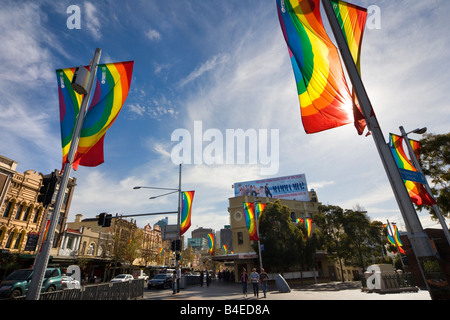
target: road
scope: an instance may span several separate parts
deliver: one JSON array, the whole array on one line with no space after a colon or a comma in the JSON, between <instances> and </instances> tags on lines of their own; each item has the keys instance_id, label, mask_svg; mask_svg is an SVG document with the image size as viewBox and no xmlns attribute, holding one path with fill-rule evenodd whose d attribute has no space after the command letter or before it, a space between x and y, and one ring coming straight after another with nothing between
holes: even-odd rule
<instances>
[{"instance_id":1,"label":"road","mask_svg":"<svg viewBox=\"0 0 450 320\"><path fill-rule=\"evenodd\" d=\"M283 300L287 301L296 300L392 300L432 300L428 291L409 292L384 294L363 292L360 287L360 282L335 282L318 284L300 287L291 288L291 292L285 293L279 292L274 284L270 284L268 290L267 297L263 299L261 289L258 298L254 297L251 286L248 286L248 295L245 297L242 292L242 288L241 284L218 282L212 282L210 286L202 285L188 286L187 288L181 289L179 293L173 295L171 289L145 289L143 300L181 300L185 301L190 300L232 300L247 301L256 300L260 301L277 300Z\"/></svg>"}]
</instances>

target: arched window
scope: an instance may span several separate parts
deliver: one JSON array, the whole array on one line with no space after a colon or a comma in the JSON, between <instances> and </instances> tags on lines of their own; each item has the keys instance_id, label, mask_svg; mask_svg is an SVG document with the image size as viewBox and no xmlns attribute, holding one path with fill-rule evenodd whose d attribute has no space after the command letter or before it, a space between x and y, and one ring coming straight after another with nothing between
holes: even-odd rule
<instances>
[{"instance_id":1,"label":"arched window","mask_svg":"<svg viewBox=\"0 0 450 320\"><path fill-rule=\"evenodd\" d=\"M23 242L25 235L25 231L22 231L18 236L15 242L14 249L20 249L21 246Z\"/></svg>"},{"instance_id":2,"label":"arched window","mask_svg":"<svg viewBox=\"0 0 450 320\"><path fill-rule=\"evenodd\" d=\"M39 221L39 219L43 210L42 206L40 209L38 206L35 210L34 218L33 219L33 223L38 223Z\"/></svg>"},{"instance_id":3,"label":"arched window","mask_svg":"<svg viewBox=\"0 0 450 320\"><path fill-rule=\"evenodd\" d=\"M4 212L3 217L9 217L9 215L13 206L13 201L9 201L6 207Z\"/></svg>"},{"instance_id":4,"label":"arched window","mask_svg":"<svg viewBox=\"0 0 450 320\"><path fill-rule=\"evenodd\" d=\"M9 235L8 239L6 243L5 248L11 248L12 243L15 238L17 234L17 230L15 228L13 231L12 229Z\"/></svg>"},{"instance_id":5,"label":"arched window","mask_svg":"<svg viewBox=\"0 0 450 320\"><path fill-rule=\"evenodd\" d=\"M88 250L87 255L94 255L95 249L95 244L93 243L92 242L89 246Z\"/></svg>"},{"instance_id":6,"label":"arched window","mask_svg":"<svg viewBox=\"0 0 450 320\"><path fill-rule=\"evenodd\" d=\"M30 216L30 212L32 212L33 206L33 205L29 206L25 209L24 217L23 215L23 221L28 221L28 220Z\"/></svg>"},{"instance_id":7,"label":"arched window","mask_svg":"<svg viewBox=\"0 0 450 320\"><path fill-rule=\"evenodd\" d=\"M20 219L21 215L21 214L23 210L24 205L21 203L18 207L16 213L15 219L18 220Z\"/></svg>"}]
</instances>

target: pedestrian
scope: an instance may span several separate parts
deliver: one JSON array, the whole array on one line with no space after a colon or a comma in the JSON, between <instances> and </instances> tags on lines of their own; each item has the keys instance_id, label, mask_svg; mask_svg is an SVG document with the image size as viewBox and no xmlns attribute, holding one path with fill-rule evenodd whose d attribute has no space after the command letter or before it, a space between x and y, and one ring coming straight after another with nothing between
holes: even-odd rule
<instances>
[{"instance_id":1,"label":"pedestrian","mask_svg":"<svg viewBox=\"0 0 450 320\"><path fill-rule=\"evenodd\" d=\"M256 268L253 268L253 272L250 275L250 279L253 287L254 297L255 295L258 299L259 287L259 275L256 270Z\"/></svg>"},{"instance_id":2,"label":"pedestrian","mask_svg":"<svg viewBox=\"0 0 450 320\"><path fill-rule=\"evenodd\" d=\"M261 282L262 290L263 290L264 298L266 298L267 287L267 283L269 278L267 273L265 272L264 268L261 268L261 272L260 273L259 278Z\"/></svg>"},{"instance_id":3,"label":"pedestrian","mask_svg":"<svg viewBox=\"0 0 450 320\"><path fill-rule=\"evenodd\" d=\"M247 288L248 276L246 272L246 270L244 267L243 269L242 275L241 279L243 288L243 291L244 297L247 297Z\"/></svg>"},{"instance_id":4,"label":"pedestrian","mask_svg":"<svg viewBox=\"0 0 450 320\"><path fill-rule=\"evenodd\" d=\"M176 294L177 292L177 275L176 271L173 271L172 278L172 284L173 294Z\"/></svg>"},{"instance_id":5,"label":"pedestrian","mask_svg":"<svg viewBox=\"0 0 450 320\"><path fill-rule=\"evenodd\" d=\"M203 286L203 279L204 275L203 274L203 270L201 270L200 273L200 285Z\"/></svg>"}]
</instances>

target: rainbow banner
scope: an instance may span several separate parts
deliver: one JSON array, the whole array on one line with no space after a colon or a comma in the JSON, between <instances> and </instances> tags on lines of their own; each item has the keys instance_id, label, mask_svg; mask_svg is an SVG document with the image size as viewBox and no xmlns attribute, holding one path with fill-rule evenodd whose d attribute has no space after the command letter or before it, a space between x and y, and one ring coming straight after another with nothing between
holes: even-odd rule
<instances>
[{"instance_id":1,"label":"rainbow banner","mask_svg":"<svg viewBox=\"0 0 450 320\"><path fill-rule=\"evenodd\" d=\"M263 212L266 205L267 204L257 203L256 202L255 208L256 208L255 212L256 216L256 221L259 229L259 223L261 216L262 212Z\"/></svg>"},{"instance_id":2,"label":"rainbow banner","mask_svg":"<svg viewBox=\"0 0 450 320\"><path fill-rule=\"evenodd\" d=\"M403 245L400 239L400 235L397 227L395 224L393 225L394 231L394 235L393 237L390 233L389 227L385 224L384 225L387 229L387 237L388 241L391 245L395 246L399 249L400 253L405 254L405 252L401 245Z\"/></svg>"},{"instance_id":3,"label":"rainbow banner","mask_svg":"<svg viewBox=\"0 0 450 320\"><path fill-rule=\"evenodd\" d=\"M189 228L191 225L191 212L193 199L195 191L187 191L181 193L181 213L180 232L180 236L184 234Z\"/></svg>"},{"instance_id":4,"label":"rainbow banner","mask_svg":"<svg viewBox=\"0 0 450 320\"><path fill-rule=\"evenodd\" d=\"M323 25L320 12L320 0L276 0L279 20L284 37L287 44L298 92L302 123L307 134L314 133L345 125L353 122L352 100L343 71L338 51L328 36Z\"/></svg>"},{"instance_id":5,"label":"rainbow banner","mask_svg":"<svg viewBox=\"0 0 450 320\"><path fill-rule=\"evenodd\" d=\"M436 203L433 197L428 193L423 185L426 183L425 177L418 171L407 157L403 147L403 137L391 133L389 143L391 150L405 184L407 190L412 201L417 205L427 205L431 206ZM419 143L415 141L412 144L414 152L417 157L418 149L420 147Z\"/></svg>"},{"instance_id":6,"label":"rainbow banner","mask_svg":"<svg viewBox=\"0 0 450 320\"><path fill-rule=\"evenodd\" d=\"M159 255L162 257L164 253L164 248L161 247L159 250Z\"/></svg>"},{"instance_id":7,"label":"rainbow banner","mask_svg":"<svg viewBox=\"0 0 450 320\"><path fill-rule=\"evenodd\" d=\"M365 25L367 18L367 9L339 0L331 0L331 3L341 29L359 73L361 73L360 60L362 41ZM361 111L354 89L352 93L353 105L354 124L359 135L363 133L366 123Z\"/></svg>"},{"instance_id":8,"label":"rainbow banner","mask_svg":"<svg viewBox=\"0 0 450 320\"><path fill-rule=\"evenodd\" d=\"M305 218L305 225L307 232L307 237L310 237L311 232L312 220L311 218L307 218L306 220Z\"/></svg>"},{"instance_id":9,"label":"rainbow banner","mask_svg":"<svg viewBox=\"0 0 450 320\"><path fill-rule=\"evenodd\" d=\"M246 224L249 234L250 240L256 241L260 240L259 239L257 232L256 223L256 218L253 203L245 202L244 201L243 208Z\"/></svg>"},{"instance_id":10,"label":"rainbow banner","mask_svg":"<svg viewBox=\"0 0 450 320\"><path fill-rule=\"evenodd\" d=\"M227 254L228 250L227 252L227 245L222 245L222 249L224 254Z\"/></svg>"},{"instance_id":11,"label":"rainbow banner","mask_svg":"<svg viewBox=\"0 0 450 320\"><path fill-rule=\"evenodd\" d=\"M104 64L99 64L97 70L95 82L95 88L90 105L86 113L80 135L77 151L72 166L76 170L79 165L93 167L98 165L104 162L103 149L103 143L106 132L114 122L118 115L127 97L130 86L134 61ZM72 140L74 129L80 109L82 97L72 89L71 83L75 68L57 69L56 71L59 85L58 90L60 114L60 120L63 160L63 166L68 160L67 158Z\"/></svg>"},{"instance_id":12,"label":"rainbow banner","mask_svg":"<svg viewBox=\"0 0 450 320\"><path fill-rule=\"evenodd\" d=\"M208 233L210 234L207 234L207 239L208 241L210 254L213 255L214 253L214 235L212 233Z\"/></svg>"},{"instance_id":13,"label":"rainbow banner","mask_svg":"<svg viewBox=\"0 0 450 320\"><path fill-rule=\"evenodd\" d=\"M303 222L307 231L307 237L310 237L311 232L312 220L311 218L307 218L305 219L301 218L297 218L296 221L297 224L303 224Z\"/></svg>"}]
</instances>

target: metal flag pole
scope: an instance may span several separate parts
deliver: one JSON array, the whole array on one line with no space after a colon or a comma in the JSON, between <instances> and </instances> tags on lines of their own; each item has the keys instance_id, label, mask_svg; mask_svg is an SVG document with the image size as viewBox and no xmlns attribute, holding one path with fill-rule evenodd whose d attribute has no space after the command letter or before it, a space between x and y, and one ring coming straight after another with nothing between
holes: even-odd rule
<instances>
[{"instance_id":1,"label":"metal flag pole","mask_svg":"<svg viewBox=\"0 0 450 320\"><path fill-rule=\"evenodd\" d=\"M387 175L406 226L412 246L417 257L431 257L435 255L427 236L423 229L405 186L390 149L384 138L378 121L373 111L372 106L355 64L332 7L331 0L324 0L322 2L340 51L350 79L357 97L367 125L370 130Z\"/></svg>"},{"instance_id":2,"label":"metal flag pole","mask_svg":"<svg viewBox=\"0 0 450 320\"><path fill-rule=\"evenodd\" d=\"M41 288L53 243L56 226L59 219L60 212L62 205L72 166L78 145L85 114L87 109L87 105L90 99L92 88L96 74L97 67L101 54L101 49L97 48L95 51L94 56L90 64L90 75L86 90L87 94L84 94L77 119L66 163L64 165L64 169L56 199L48 231L48 235L43 244L42 250L36 259L28 293L27 292L26 300L39 300Z\"/></svg>"},{"instance_id":3,"label":"metal flag pole","mask_svg":"<svg viewBox=\"0 0 450 320\"><path fill-rule=\"evenodd\" d=\"M359 103L367 125L372 134L376 147L382 162L407 229L409 239L418 263L424 282L428 289L432 300L441 294L428 284L424 263L429 261L433 265L439 264L433 248L427 235L424 231L406 188L391 151L383 136L379 123L373 111L372 106L354 61L335 14L330 0L323 0L322 3L335 38L351 82ZM433 279L434 275L430 273L427 275ZM442 291L448 291L448 288Z\"/></svg>"},{"instance_id":4,"label":"metal flag pole","mask_svg":"<svg viewBox=\"0 0 450 320\"><path fill-rule=\"evenodd\" d=\"M180 236L181 228L180 229L181 221L181 183L182 169L182 165L180 162L179 167L179 177L178 198L178 206L177 227L177 238L176 240L178 244L179 242L179 247L180 248L176 247L175 257L176 265L176 270L177 292L181 291L180 290L180 277L181 273L180 264L179 258L181 250L181 234Z\"/></svg>"},{"instance_id":5,"label":"metal flag pole","mask_svg":"<svg viewBox=\"0 0 450 320\"><path fill-rule=\"evenodd\" d=\"M399 127L401 134L405 140L408 150L411 159L417 171L424 176L422 170L418 160L415 155L414 150L413 150L409 139L402 125ZM436 215L437 216L442 227L448 243L450 244L450 235L449 230L446 224L445 220L437 203L433 203L432 207ZM425 183L423 184L426 190L433 199L435 200L432 193L430 188L428 182L425 177L424 177Z\"/></svg>"},{"instance_id":6,"label":"metal flag pole","mask_svg":"<svg viewBox=\"0 0 450 320\"><path fill-rule=\"evenodd\" d=\"M259 215L257 216L256 202L260 202L260 200L256 200L256 197L254 197L253 206L254 214L255 218L255 222L258 240L258 246L260 266L260 271L263 267L262 258L261 247L259 231L259 224L260 214L263 212L259 212Z\"/></svg>"}]
</instances>

